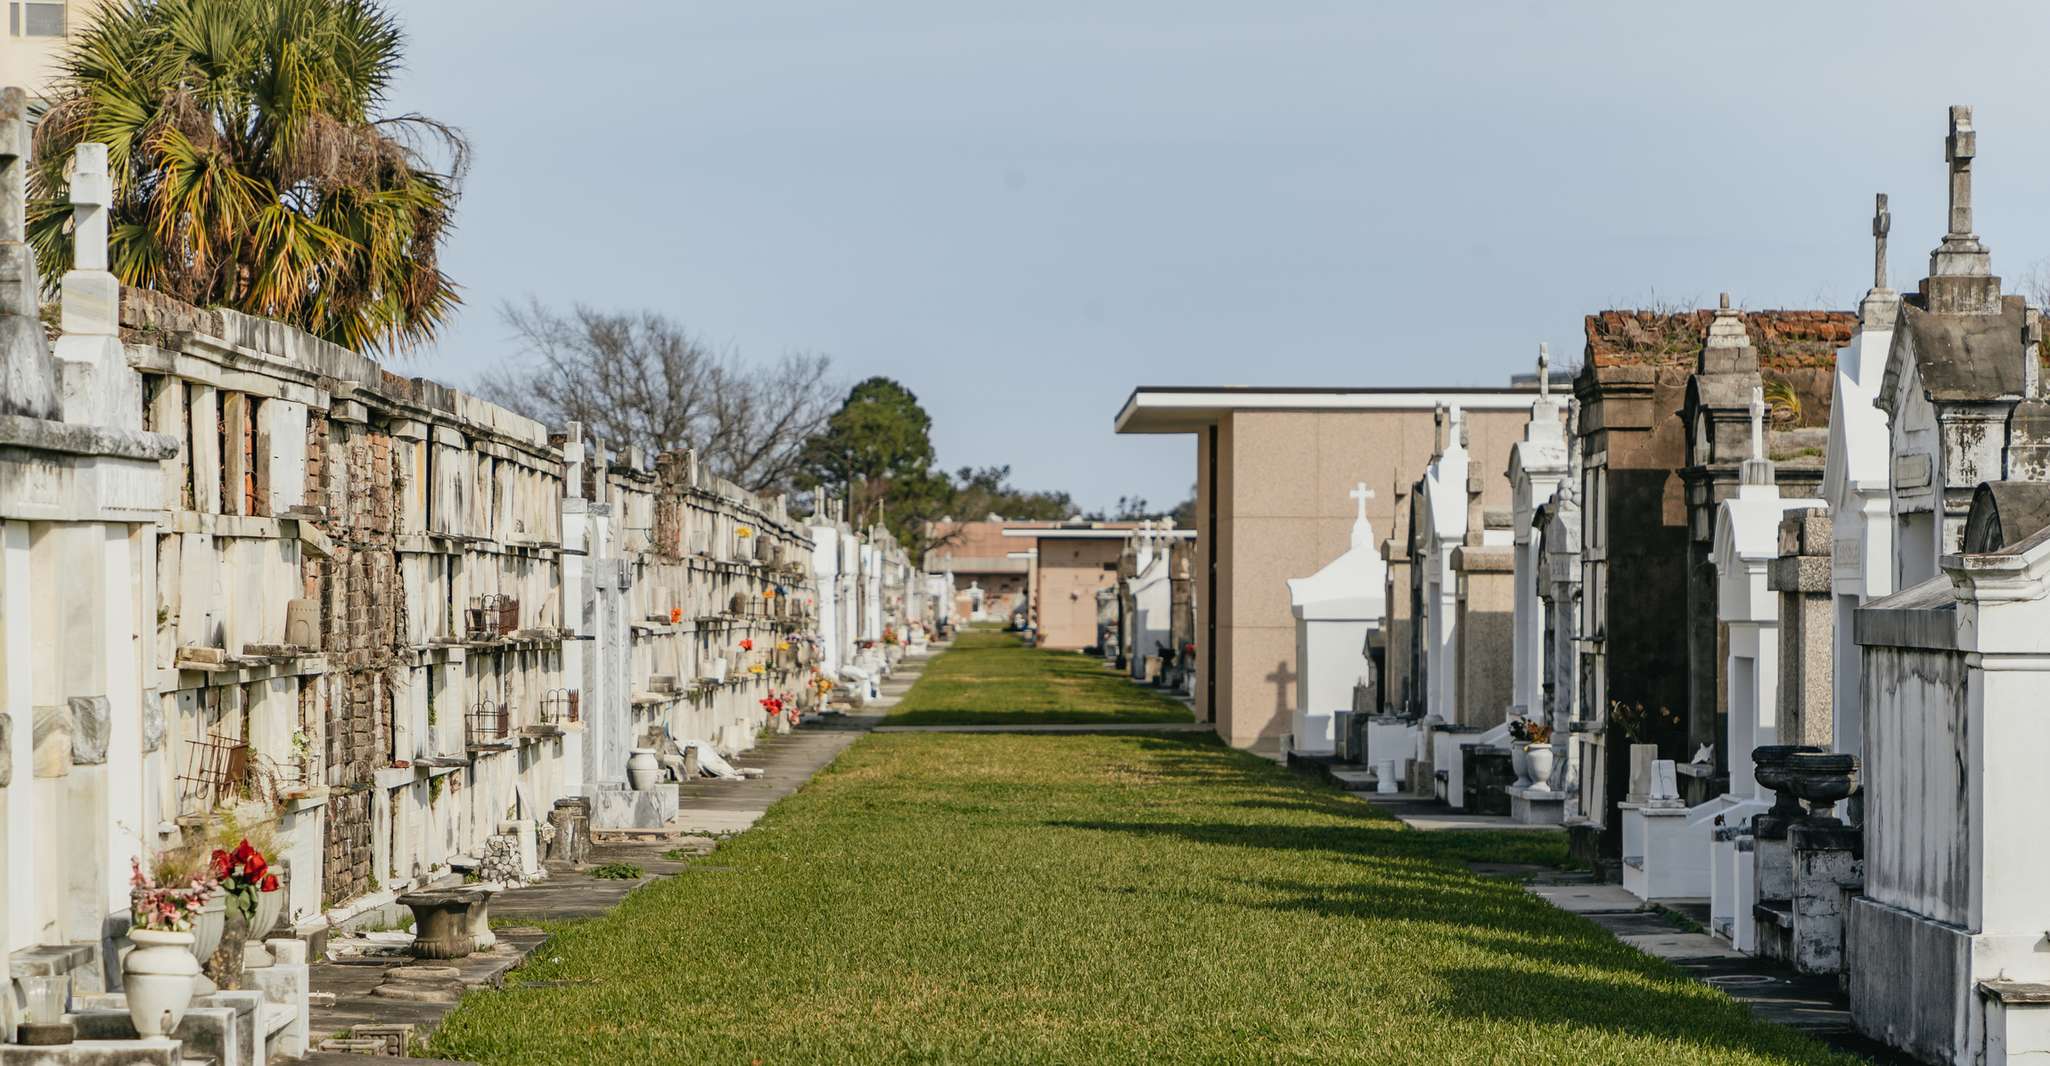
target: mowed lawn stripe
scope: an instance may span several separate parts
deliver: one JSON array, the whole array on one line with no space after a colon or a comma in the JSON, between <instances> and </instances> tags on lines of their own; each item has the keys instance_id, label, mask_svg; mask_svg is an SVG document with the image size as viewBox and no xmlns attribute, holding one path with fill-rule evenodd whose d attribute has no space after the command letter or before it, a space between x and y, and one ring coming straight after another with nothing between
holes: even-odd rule
<instances>
[{"instance_id":1,"label":"mowed lawn stripe","mask_svg":"<svg viewBox=\"0 0 2050 1066\"><path fill-rule=\"evenodd\" d=\"M1800 1063L1840 1061L1807 1037L1753 1020L1745 1008L1505 882L1469 873L1467 860L1560 863L1565 845L1556 833L1414 833L1356 800L1205 737L900 734L865 737L811 783L707 859L732 871L649 884L604 918L565 927L498 991L471 994L433 1041L435 1054L490 1063L755 1062L953 1062Z\"/></svg>"},{"instance_id":2,"label":"mowed lawn stripe","mask_svg":"<svg viewBox=\"0 0 2050 1066\"><path fill-rule=\"evenodd\" d=\"M1192 710L1160 692L1134 684L1091 655L1026 647L1016 635L989 628L963 628L950 648L932 661L904 698L887 712L890 725L999 724L1073 724L1139 722L1190 722Z\"/></svg>"}]
</instances>

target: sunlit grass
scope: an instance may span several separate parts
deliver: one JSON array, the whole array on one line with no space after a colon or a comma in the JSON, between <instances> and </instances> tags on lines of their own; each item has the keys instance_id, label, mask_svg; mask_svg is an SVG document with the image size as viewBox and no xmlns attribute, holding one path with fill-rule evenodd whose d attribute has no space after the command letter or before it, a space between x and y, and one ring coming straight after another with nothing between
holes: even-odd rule
<instances>
[{"instance_id":1,"label":"sunlit grass","mask_svg":"<svg viewBox=\"0 0 2050 1066\"><path fill-rule=\"evenodd\" d=\"M1189 708L1160 692L1135 684L1105 665L1102 659L1077 653L1025 647L1017 636L994 629L964 629L949 649L931 662L903 700L888 711L889 724L1057 724L1127 722L1189 722L1194 718Z\"/></svg>"},{"instance_id":2,"label":"sunlit grass","mask_svg":"<svg viewBox=\"0 0 2050 1066\"><path fill-rule=\"evenodd\" d=\"M1470 874L1467 860L1559 863L1565 844L1557 833L1415 833L1352 798L1202 736L873 735L705 861L710 869L653 882L604 918L564 928L498 991L472 993L434 1040L435 1054L501 1064L1006 1062L1795 1063L1838 1061L1806 1037L1753 1020L1743 1007L1503 881Z\"/></svg>"}]
</instances>

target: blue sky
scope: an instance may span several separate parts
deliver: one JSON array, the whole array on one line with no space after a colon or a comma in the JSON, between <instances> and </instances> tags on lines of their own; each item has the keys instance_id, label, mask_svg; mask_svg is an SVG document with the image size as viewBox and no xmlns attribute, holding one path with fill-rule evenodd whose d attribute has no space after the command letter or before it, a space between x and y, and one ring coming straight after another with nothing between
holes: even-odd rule
<instances>
[{"instance_id":1,"label":"blue sky","mask_svg":"<svg viewBox=\"0 0 2050 1066\"><path fill-rule=\"evenodd\" d=\"M1117 438L1111 417L1135 384L1492 385L1529 366L1539 340L1577 359L1582 314L1604 307L1734 298L1745 307L1852 306L1869 282L1871 194L1891 194L1895 285L1913 285L1942 229L1946 105L1976 105L1978 229L2011 283L2050 257L2041 189L2050 172L2049 74L2015 45L2050 34L2050 4L1944 5L1904 3L1125 3L791 2L389 0L411 33L410 66L392 102L463 126L477 157L445 266L465 287L468 309L411 371L459 383L517 352L495 311L507 299L661 310L748 356L825 351L847 379L886 373L912 387L932 414L942 464L1010 464L1021 486L1068 490L1090 507L1133 493L1168 507L1185 496L1194 474L1188 438Z\"/></svg>"}]
</instances>

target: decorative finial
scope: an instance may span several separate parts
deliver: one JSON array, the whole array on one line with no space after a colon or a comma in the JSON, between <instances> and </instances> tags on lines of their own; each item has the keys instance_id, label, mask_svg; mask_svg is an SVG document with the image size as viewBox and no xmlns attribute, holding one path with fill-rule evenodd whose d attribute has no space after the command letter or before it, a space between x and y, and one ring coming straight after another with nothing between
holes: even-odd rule
<instances>
[{"instance_id":1,"label":"decorative finial","mask_svg":"<svg viewBox=\"0 0 2050 1066\"><path fill-rule=\"evenodd\" d=\"M1891 221L1887 193L1877 193L1872 232L1875 242L1874 289L1885 290L1888 286L1887 253L1887 242Z\"/></svg>"},{"instance_id":2,"label":"decorative finial","mask_svg":"<svg viewBox=\"0 0 2050 1066\"><path fill-rule=\"evenodd\" d=\"M1721 292L1719 299L1719 310L1723 311L1727 311L1731 309L1731 300L1729 292Z\"/></svg>"},{"instance_id":3,"label":"decorative finial","mask_svg":"<svg viewBox=\"0 0 2050 1066\"><path fill-rule=\"evenodd\" d=\"M1972 231L1971 164L1976 155L1976 133L1972 123L1972 108L1965 105L1953 105L1949 112L1949 133L1946 139L1946 160L1949 165L1949 233L1954 236L1970 236Z\"/></svg>"},{"instance_id":4,"label":"decorative finial","mask_svg":"<svg viewBox=\"0 0 2050 1066\"><path fill-rule=\"evenodd\" d=\"M1548 346L1547 342L1540 342L1537 364L1539 394L1541 399L1549 397L1549 369Z\"/></svg>"}]
</instances>

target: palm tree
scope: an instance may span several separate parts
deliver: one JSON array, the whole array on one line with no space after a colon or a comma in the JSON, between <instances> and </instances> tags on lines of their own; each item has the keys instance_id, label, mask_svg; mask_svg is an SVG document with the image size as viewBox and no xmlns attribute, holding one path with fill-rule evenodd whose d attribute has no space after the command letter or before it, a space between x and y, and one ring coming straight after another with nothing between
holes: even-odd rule
<instances>
[{"instance_id":1,"label":"palm tree","mask_svg":"<svg viewBox=\"0 0 2050 1066\"><path fill-rule=\"evenodd\" d=\"M430 339L461 300L437 264L438 246L449 229L469 148L458 130L416 114L378 116L402 56L403 34L376 0L139 0L107 6L67 53L50 108L36 130L29 207L30 240L53 281L72 263L65 168L76 143L105 142L115 195L109 212L110 268L127 285L154 289L200 306L221 306L286 321L350 349L403 351ZM430 150L446 158L439 171L428 160Z\"/></svg>"}]
</instances>

